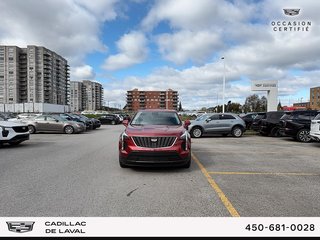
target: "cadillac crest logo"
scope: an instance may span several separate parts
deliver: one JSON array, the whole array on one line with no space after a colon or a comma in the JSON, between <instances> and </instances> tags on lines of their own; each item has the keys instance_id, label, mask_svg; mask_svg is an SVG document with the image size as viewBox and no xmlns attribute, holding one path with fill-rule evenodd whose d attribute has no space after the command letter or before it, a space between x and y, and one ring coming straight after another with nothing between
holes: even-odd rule
<instances>
[{"instance_id":1,"label":"cadillac crest logo","mask_svg":"<svg viewBox=\"0 0 320 240\"><path fill-rule=\"evenodd\" d=\"M6 222L8 226L8 230L14 232L18 233L22 233L29 232L33 230L33 226L35 222L30 222L32 221L25 222L14 221L10 222Z\"/></svg>"},{"instance_id":2,"label":"cadillac crest logo","mask_svg":"<svg viewBox=\"0 0 320 240\"><path fill-rule=\"evenodd\" d=\"M300 11L300 9L282 9L284 10L284 14L290 16L294 16L299 15Z\"/></svg>"}]
</instances>

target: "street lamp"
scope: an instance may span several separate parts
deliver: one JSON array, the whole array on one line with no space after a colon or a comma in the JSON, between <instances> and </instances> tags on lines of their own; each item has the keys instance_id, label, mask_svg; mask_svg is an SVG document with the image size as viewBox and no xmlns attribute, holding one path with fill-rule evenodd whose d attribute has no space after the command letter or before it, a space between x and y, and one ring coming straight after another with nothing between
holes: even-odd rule
<instances>
[{"instance_id":1,"label":"street lamp","mask_svg":"<svg viewBox=\"0 0 320 240\"><path fill-rule=\"evenodd\" d=\"M223 91L222 96L223 94L222 110L223 114L225 111L225 77L226 79L225 72L225 59L224 57L221 58L223 61L224 66L223 71Z\"/></svg>"}]
</instances>

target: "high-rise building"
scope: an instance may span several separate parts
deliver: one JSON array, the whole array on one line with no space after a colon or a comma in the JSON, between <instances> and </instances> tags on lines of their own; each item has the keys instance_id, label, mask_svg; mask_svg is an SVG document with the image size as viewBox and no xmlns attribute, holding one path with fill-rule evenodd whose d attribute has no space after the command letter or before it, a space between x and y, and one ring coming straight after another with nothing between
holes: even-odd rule
<instances>
[{"instance_id":1,"label":"high-rise building","mask_svg":"<svg viewBox=\"0 0 320 240\"><path fill-rule=\"evenodd\" d=\"M30 102L37 103L48 103L52 104L65 105L69 104L69 90L70 92L69 68L67 60L54 52L44 47L38 46L27 46L27 48L20 48L16 46L6 46L0 45L0 104L17 103L26 103Z\"/></svg>"},{"instance_id":2,"label":"high-rise building","mask_svg":"<svg viewBox=\"0 0 320 240\"><path fill-rule=\"evenodd\" d=\"M82 81L71 81L71 96L70 100L71 110L74 111L80 111L87 110L92 111L99 110L102 108L103 102L103 88L101 84L94 81L84 80Z\"/></svg>"},{"instance_id":3,"label":"high-rise building","mask_svg":"<svg viewBox=\"0 0 320 240\"><path fill-rule=\"evenodd\" d=\"M311 109L320 110L320 87L313 87L315 88L310 88L310 107Z\"/></svg>"},{"instance_id":4,"label":"high-rise building","mask_svg":"<svg viewBox=\"0 0 320 240\"><path fill-rule=\"evenodd\" d=\"M165 91L139 91L138 89L134 89L130 91L127 91L127 105L126 107L128 111L136 111L140 109L170 109L177 110L178 106L178 92L171 89L169 89Z\"/></svg>"}]
</instances>

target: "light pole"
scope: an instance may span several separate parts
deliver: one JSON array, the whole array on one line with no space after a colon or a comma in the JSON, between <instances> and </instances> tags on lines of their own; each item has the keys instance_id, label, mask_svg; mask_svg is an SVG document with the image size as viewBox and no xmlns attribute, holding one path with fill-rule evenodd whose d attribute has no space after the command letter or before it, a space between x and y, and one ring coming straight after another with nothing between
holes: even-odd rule
<instances>
[{"instance_id":1,"label":"light pole","mask_svg":"<svg viewBox=\"0 0 320 240\"><path fill-rule=\"evenodd\" d=\"M223 114L225 111L225 77L226 79L225 72L225 59L224 57L221 58L223 61L224 66L223 71L223 91L222 96L223 94L222 110Z\"/></svg>"}]
</instances>

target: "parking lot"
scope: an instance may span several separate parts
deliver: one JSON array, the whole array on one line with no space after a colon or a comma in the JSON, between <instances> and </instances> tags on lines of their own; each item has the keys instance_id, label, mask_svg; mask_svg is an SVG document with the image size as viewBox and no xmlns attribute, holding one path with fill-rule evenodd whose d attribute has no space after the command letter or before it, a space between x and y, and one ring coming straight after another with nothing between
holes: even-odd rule
<instances>
[{"instance_id":1,"label":"parking lot","mask_svg":"<svg viewBox=\"0 0 320 240\"><path fill-rule=\"evenodd\" d=\"M261 217L281 216L286 217L320 217L320 162L319 157L320 143L305 144L297 142L290 138L271 138L252 135L246 135L240 138L214 136L192 139L193 162L190 169L173 168L169 169L151 169L139 168L120 169L118 162L118 138L124 127L119 125L116 126L103 126L99 129L80 134L71 135L59 134L33 134L30 140L18 146L5 146L0 149L0 216L38 216L133 217L167 217L220 217L224 216Z\"/></svg>"}]
</instances>

